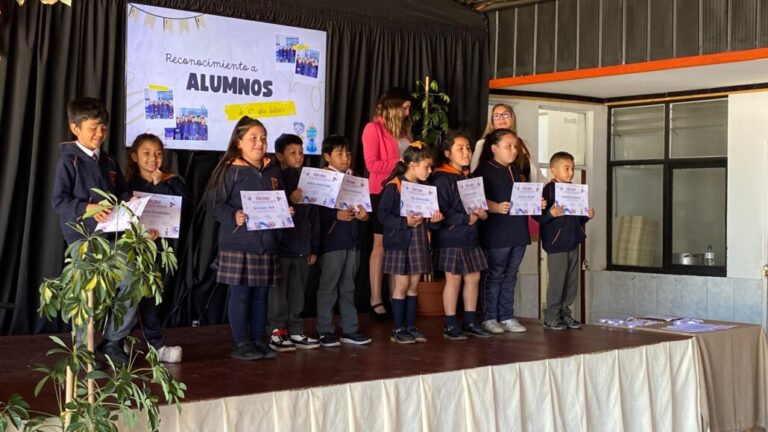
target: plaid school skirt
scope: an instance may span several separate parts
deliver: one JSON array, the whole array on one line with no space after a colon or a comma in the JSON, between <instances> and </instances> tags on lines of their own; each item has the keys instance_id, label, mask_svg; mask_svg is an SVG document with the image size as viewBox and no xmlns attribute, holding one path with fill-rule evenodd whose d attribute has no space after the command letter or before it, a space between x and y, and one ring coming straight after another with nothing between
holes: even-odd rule
<instances>
[{"instance_id":1,"label":"plaid school skirt","mask_svg":"<svg viewBox=\"0 0 768 432\"><path fill-rule=\"evenodd\" d=\"M427 234L426 223L422 223L414 228L410 228L412 233L410 245L407 250L385 250L383 266L383 273L387 274L410 275L429 273L431 272L431 259Z\"/></svg>"},{"instance_id":2,"label":"plaid school skirt","mask_svg":"<svg viewBox=\"0 0 768 432\"><path fill-rule=\"evenodd\" d=\"M480 247L472 248L438 248L435 258L437 270L457 274L467 274L482 271L488 269L487 261L483 251Z\"/></svg>"},{"instance_id":3,"label":"plaid school skirt","mask_svg":"<svg viewBox=\"0 0 768 432\"><path fill-rule=\"evenodd\" d=\"M275 254L258 254L240 251L220 250L217 257L217 282L222 284L233 285L258 286L271 286L276 285L280 282L281 274Z\"/></svg>"}]
</instances>

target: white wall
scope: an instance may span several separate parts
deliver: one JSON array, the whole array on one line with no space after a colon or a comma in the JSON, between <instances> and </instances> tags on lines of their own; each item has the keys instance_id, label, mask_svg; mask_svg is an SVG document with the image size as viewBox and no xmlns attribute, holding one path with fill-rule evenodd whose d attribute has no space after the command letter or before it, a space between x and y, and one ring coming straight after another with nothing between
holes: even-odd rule
<instances>
[{"instance_id":1,"label":"white wall","mask_svg":"<svg viewBox=\"0 0 768 432\"><path fill-rule=\"evenodd\" d=\"M607 149L608 141L607 108L603 106L535 100L492 97L490 103L503 102L512 105L517 115L519 135L527 141L533 155L538 154L538 111L540 107L588 112L587 182L590 187L590 200L596 211L596 218L587 225L588 238L586 247L590 270L587 274L587 318L590 322L603 317L624 317L643 314L675 315L761 324L766 327L768 323L768 296L761 273L762 266L768 262L768 91L730 95L728 109L727 278L606 271L607 261ZM522 269L516 305L518 316L537 317L537 244L528 248Z\"/></svg>"}]
</instances>

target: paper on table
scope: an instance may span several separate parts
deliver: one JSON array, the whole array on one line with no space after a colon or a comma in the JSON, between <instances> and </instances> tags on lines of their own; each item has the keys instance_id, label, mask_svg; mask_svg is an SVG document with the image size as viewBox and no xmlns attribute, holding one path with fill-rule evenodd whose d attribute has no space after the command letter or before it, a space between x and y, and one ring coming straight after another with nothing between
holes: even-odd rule
<instances>
[{"instance_id":1,"label":"paper on table","mask_svg":"<svg viewBox=\"0 0 768 432\"><path fill-rule=\"evenodd\" d=\"M541 215L542 210L541 206L542 192L544 185L543 183L523 183L517 182L513 184L510 201L511 205L509 215Z\"/></svg>"},{"instance_id":2,"label":"paper on table","mask_svg":"<svg viewBox=\"0 0 768 432\"><path fill-rule=\"evenodd\" d=\"M345 174L336 201L336 208L343 209L355 209L362 204L367 212L372 212L372 206L369 192L368 179Z\"/></svg>"},{"instance_id":3,"label":"paper on table","mask_svg":"<svg viewBox=\"0 0 768 432\"><path fill-rule=\"evenodd\" d=\"M336 209L337 198L345 175L336 171L306 167L303 167L301 173L299 180L298 187L303 192L302 204L314 204Z\"/></svg>"},{"instance_id":4,"label":"paper on table","mask_svg":"<svg viewBox=\"0 0 768 432\"><path fill-rule=\"evenodd\" d=\"M401 183L401 201L400 216L414 216L420 215L426 217L430 217L439 210L437 195L437 187L405 181Z\"/></svg>"},{"instance_id":5,"label":"paper on table","mask_svg":"<svg viewBox=\"0 0 768 432\"><path fill-rule=\"evenodd\" d=\"M487 210L488 206L484 191L483 178L481 177L477 177L464 180L458 181L457 186L461 200L465 210L468 214L480 209Z\"/></svg>"},{"instance_id":6,"label":"paper on table","mask_svg":"<svg viewBox=\"0 0 768 432\"><path fill-rule=\"evenodd\" d=\"M557 182L555 185L555 204L564 208L564 215L573 215L586 216L589 210L588 193L588 186L581 184L561 183Z\"/></svg>"},{"instance_id":7,"label":"paper on table","mask_svg":"<svg viewBox=\"0 0 768 432\"><path fill-rule=\"evenodd\" d=\"M241 199L243 207L243 212L247 215L246 224L246 228L250 231L275 229L290 228L295 226L289 210L286 196L284 191L241 191Z\"/></svg>"},{"instance_id":8,"label":"paper on table","mask_svg":"<svg viewBox=\"0 0 768 432\"><path fill-rule=\"evenodd\" d=\"M162 238L179 238L181 217L182 200L181 196L146 193L136 191L134 195L141 198L147 197L150 198L141 215L140 219L142 223L148 229L156 229Z\"/></svg>"},{"instance_id":9,"label":"paper on table","mask_svg":"<svg viewBox=\"0 0 768 432\"><path fill-rule=\"evenodd\" d=\"M107 221L105 222L98 223L96 229L105 232L117 232L124 231L129 228L132 216L130 212L123 207L119 207L111 212ZM148 202L150 197L145 197L129 201L130 202L125 203L132 213L134 218L139 218Z\"/></svg>"}]
</instances>

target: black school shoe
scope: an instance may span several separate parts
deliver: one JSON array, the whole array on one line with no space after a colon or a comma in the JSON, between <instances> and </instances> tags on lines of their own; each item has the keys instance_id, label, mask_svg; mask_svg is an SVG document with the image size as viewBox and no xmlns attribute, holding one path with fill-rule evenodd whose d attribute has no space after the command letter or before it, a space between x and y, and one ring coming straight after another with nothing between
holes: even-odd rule
<instances>
[{"instance_id":1,"label":"black school shoe","mask_svg":"<svg viewBox=\"0 0 768 432\"><path fill-rule=\"evenodd\" d=\"M566 325L568 329L579 329L583 326L582 325L578 320L576 320L570 316L565 316L561 321L562 323Z\"/></svg>"},{"instance_id":2,"label":"black school shoe","mask_svg":"<svg viewBox=\"0 0 768 432\"><path fill-rule=\"evenodd\" d=\"M231 357L240 360L257 360L261 359L265 356L262 351L258 349L254 343L250 341L244 341L236 344L231 354Z\"/></svg>"},{"instance_id":3,"label":"black school shoe","mask_svg":"<svg viewBox=\"0 0 768 432\"><path fill-rule=\"evenodd\" d=\"M122 341L119 342L109 341L105 339L97 346L97 351L102 354L110 360L117 369L128 364L129 360L128 356L123 349Z\"/></svg>"},{"instance_id":4,"label":"black school shoe","mask_svg":"<svg viewBox=\"0 0 768 432\"><path fill-rule=\"evenodd\" d=\"M416 342L415 338L404 328L394 329L390 338L391 341L400 344L410 344Z\"/></svg>"},{"instance_id":5,"label":"black school shoe","mask_svg":"<svg viewBox=\"0 0 768 432\"><path fill-rule=\"evenodd\" d=\"M492 334L484 329L479 325L475 323L469 323L462 326L462 331L465 335L477 337L482 338L487 338L492 336Z\"/></svg>"},{"instance_id":6,"label":"black school shoe","mask_svg":"<svg viewBox=\"0 0 768 432\"><path fill-rule=\"evenodd\" d=\"M382 322L391 320L391 315L389 311L385 308L385 312L382 313L376 312L376 308L380 307L384 307L384 303L377 303L379 304L372 305L369 313L370 318Z\"/></svg>"},{"instance_id":7,"label":"black school shoe","mask_svg":"<svg viewBox=\"0 0 768 432\"><path fill-rule=\"evenodd\" d=\"M445 326L444 328L443 337L450 340L458 341L462 340L466 340L467 338L462 331L458 326Z\"/></svg>"},{"instance_id":8,"label":"black school shoe","mask_svg":"<svg viewBox=\"0 0 768 432\"><path fill-rule=\"evenodd\" d=\"M261 340L255 340L254 343L255 347L263 354L262 359L273 359L277 357L277 353L273 350L270 347L265 341Z\"/></svg>"},{"instance_id":9,"label":"black school shoe","mask_svg":"<svg viewBox=\"0 0 768 432\"><path fill-rule=\"evenodd\" d=\"M342 333L340 341L343 343L358 345L365 345L371 343L372 339L357 332L351 333Z\"/></svg>"}]
</instances>

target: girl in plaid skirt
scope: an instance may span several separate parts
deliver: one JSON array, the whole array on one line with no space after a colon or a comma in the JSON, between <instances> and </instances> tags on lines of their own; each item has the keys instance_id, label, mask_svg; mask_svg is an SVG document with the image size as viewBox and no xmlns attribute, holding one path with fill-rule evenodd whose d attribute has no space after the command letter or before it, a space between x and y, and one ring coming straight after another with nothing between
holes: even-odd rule
<instances>
[{"instance_id":1,"label":"girl in plaid skirt","mask_svg":"<svg viewBox=\"0 0 768 432\"><path fill-rule=\"evenodd\" d=\"M385 252L383 267L384 273L394 275L394 289L392 295L392 310L394 325L391 341L403 344L418 342L426 342L426 338L415 326L415 320L417 301L417 286L422 274L431 272L431 261L426 223L426 218L435 224L443 219L442 214L438 211L426 217L419 214L413 214L405 217L400 214L401 204L400 193L402 181L417 183L425 182L430 175L432 159L429 149L421 142L414 142L404 151L402 160L398 161L390 176L383 182L383 191L377 216L383 226L383 244Z\"/></svg>"},{"instance_id":2,"label":"girl in plaid skirt","mask_svg":"<svg viewBox=\"0 0 768 432\"><path fill-rule=\"evenodd\" d=\"M487 269L487 262L479 243L477 222L488 217L486 210L479 209L467 214L461 201L456 182L469 178L468 168L472 153L469 136L460 132L450 132L438 148L435 156L436 168L432 175L432 184L437 187L439 207L445 219L439 224L432 224L434 231L433 246L436 250L437 269L446 272L446 282L443 294L443 302L446 315L445 320L444 337L451 340L463 340L468 335L479 337L487 337L491 335L475 323L480 272ZM456 313L459 293L462 287L463 282L464 325L459 328Z\"/></svg>"},{"instance_id":3,"label":"girl in plaid skirt","mask_svg":"<svg viewBox=\"0 0 768 432\"><path fill-rule=\"evenodd\" d=\"M212 174L207 193L211 214L219 222L217 282L229 285L228 313L234 345L231 356L238 359L249 360L272 358L277 357L265 341L269 287L276 284L279 274L276 259L280 237L280 230L266 230L248 231L245 226L248 216L243 211L240 191L262 191L283 189L283 182L279 165L266 156L267 144L267 132L263 124L256 119L244 116L238 122L233 130L227 150Z\"/></svg>"}]
</instances>

